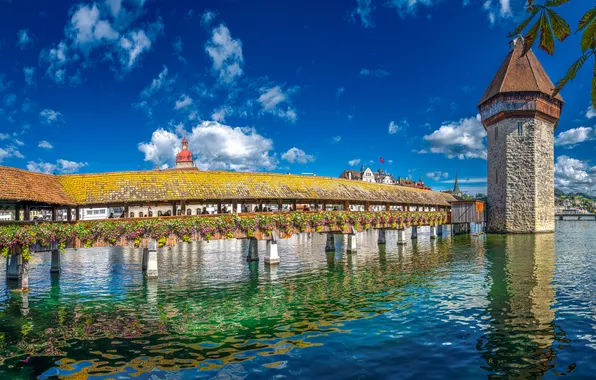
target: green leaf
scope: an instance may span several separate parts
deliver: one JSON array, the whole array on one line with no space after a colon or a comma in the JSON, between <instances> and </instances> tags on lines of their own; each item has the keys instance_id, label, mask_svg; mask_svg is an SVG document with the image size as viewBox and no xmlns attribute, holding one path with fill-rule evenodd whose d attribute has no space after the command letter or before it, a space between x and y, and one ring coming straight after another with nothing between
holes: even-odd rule
<instances>
[{"instance_id":1,"label":"green leaf","mask_svg":"<svg viewBox=\"0 0 596 380\"><path fill-rule=\"evenodd\" d=\"M565 40L571 33L571 28L564 19L555 12L549 9L547 9L548 14L550 18L550 23L555 36L561 42Z\"/></svg>"},{"instance_id":2,"label":"green leaf","mask_svg":"<svg viewBox=\"0 0 596 380\"><path fill-rule=\"evenodd\" d=\"M540 18L532 27L524 37L524 49L522 55L523 56L524 55L530 50L538 36L538 34L540 23Z\"/></svg>"},{"instance_id":3,"label":"green leaf","mask_svg":"<svg viewBox=\"0 0 596 380\"><path fill-rule=\"evenodd\" d=\"M546 2L545 5L546 6L550 7L559 6L566 3L570 1L571 0L550 0Z\"/></svg>"},{"instance_id":4,"label":"green leaf","mask_svg":"<svg viewBox=\"0 0 596 380\"><path fill-rule=\"evenodd\" d=\"M542 13L539 21L540 27L540 38L539 47L550 55L553 55L555 50L555 45L553 33L547 17L545 13Z\"/></svg>"},{"instance_id":5,"label":"green leaf","mask_svg":"<svg viewBox=\"0 0 596 380\"><path fill-rule=\"evenodd\" d=\"M533 7L532 13L530 17L529 17L520 24L519 25L514 31L508 34L508 37L513 37L517 35L523 31L535 16L537 13L539 9L538 7Z\"/></svg>"},{"instance_id":6,"label":"green leaf","mask_svg":"<svg viewBox=\"0 0 596 380\"><path fill-rule=\"evenodd\" d=\"M578 23L578 28L577 32L582 30L592 22L596 16L596 7L594 7L586 12L582 17Z\"/></svg>"},{"instance_id":7,"label":"green leaf","mask_svg":"<svg viewBox=\"0 0 596 380\"><path fill-rule=\"evenodd\" d=\"M563 78L556 83L552 97L557 95L560 91L567 83L575 78L579 70L587 60L594 52L590 51L585 54L581 56L578 60L571 65L566 74Z\"/></svg>"},{"instance_id":8,"label":"green leaf","mask_svg":"<svg viewBox=\"0 0 596 380\"><path fill-rule=\"evenodd\" d=\"M596 36L596 20L593 20L588 26L583 33L581 41L581 45L582 53L585 53L592 45Z\"/></svg>"}]
</instances>

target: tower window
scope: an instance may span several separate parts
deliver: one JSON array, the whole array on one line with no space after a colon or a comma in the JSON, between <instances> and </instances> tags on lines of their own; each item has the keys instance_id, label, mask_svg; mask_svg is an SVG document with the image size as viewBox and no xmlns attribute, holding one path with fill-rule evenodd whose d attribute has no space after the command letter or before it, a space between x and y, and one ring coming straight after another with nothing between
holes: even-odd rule
<instances>
[{"instance_id":1,"label":"tower window","mask_svg":"<svg viewBox=\"0 0 596 380\"><path fill-rule=\"evenodd\" d=\"M130 218L134 218L135 216L134 212L130 212Z\"/></svg>"},{"instance_id":2,"label":"tower window","mask_svg":"<svg viewBox=\"0 0 596 380\"><path fill-rule=\"evenodd\" d=\"M495 139L498 139L498 126L495 126Z\"/></svg>"},{"instance_id":3,"label":"tower window","mask_svg":"<svg viewBox=\"0 0 596 380\"><path fill-rule=\"evenodd\" d=\"M522 122L518 122L518 136L523 136L523 126Z\"/></svg>"}]
</instances>

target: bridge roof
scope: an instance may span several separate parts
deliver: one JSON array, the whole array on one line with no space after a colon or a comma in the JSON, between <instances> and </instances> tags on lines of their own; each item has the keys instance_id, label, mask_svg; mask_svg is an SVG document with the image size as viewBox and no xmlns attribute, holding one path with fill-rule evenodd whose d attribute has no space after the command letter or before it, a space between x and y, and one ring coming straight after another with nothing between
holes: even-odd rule
<instances>
[{"instance_id":1,"label":"bridge roof","mask_svg":"<svg viewBox=\"0 0 596 380\"><path fill-rule=\"evenodd\" d=\"M9 187L0 185L0 199L23 200L70 205L96 205L155 202L217 200L311 200L392 203L447 206L456 199L449 194L394 185L387 185L335 178L278 174L274 173L256 173L188 170L159 170L68 175L45 175L12 168L0 167L0 184L9 183ZM5 173L18 173L8 177Z\"/></svg>"},{"instance_id":2,"label":"bridge roof","mask_svg":"<svg viewBox=\"0 0 596 380\"><path fill-rule=\"evenodd\" d=\"M75 203L72 200L65 192L63 188L54 175L37 173L14 168L0 166L0 201L28 201L32 202L62 205L71 205Z\"/></svg>"}]
</instances>

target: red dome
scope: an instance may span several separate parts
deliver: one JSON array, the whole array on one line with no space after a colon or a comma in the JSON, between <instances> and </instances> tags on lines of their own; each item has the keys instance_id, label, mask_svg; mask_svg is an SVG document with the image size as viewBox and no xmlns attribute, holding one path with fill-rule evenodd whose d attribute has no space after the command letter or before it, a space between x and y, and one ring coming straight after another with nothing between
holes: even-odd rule
<instances>
[{"instance_id":1,"label":"red dome","mask_svg":"<svg viewBox=\"0 0 596 380\"><path fill-rule=\"evenodd\" d=\"M182 149L177 155L176 158L176 162L192 162L193 160L192 153L186 149Z\"/></svg>"}]
</instances>

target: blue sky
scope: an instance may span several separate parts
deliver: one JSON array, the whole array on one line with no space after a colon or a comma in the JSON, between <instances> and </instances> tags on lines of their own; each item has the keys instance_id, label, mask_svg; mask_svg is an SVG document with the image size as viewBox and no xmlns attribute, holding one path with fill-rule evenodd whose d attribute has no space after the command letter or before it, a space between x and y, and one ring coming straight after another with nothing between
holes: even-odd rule
<instances>
[{"instance_id":1,"label":"blue sky","mask_svg":"<svg viewBox=\"0 0 596 380\"><path fill-rule=\"evenodd\" d=\"M422 0L276 1L162 1L154 0L34 1L0 0L0 164L38 171L60 173L134 170L172 166L181 138L187 136L200 169L259 170L337 176L346 168L382 167L395 176L421 176L434 189L450 188L457 170L467 192L484 191L486 172L484 131L477 119L476 105L509 50L507 35L524 15L522 0ZM557 187L596 193L596 167L593 161L596 112L589 109L591 70L587 67L563 92L566 104L557 132ZM579 35L573 35L550 57L538 50L536 54L553 81L559 80L579 54ZM585 8L576 1L560 8L574 28Z\"/></svg>"}]
</instances>

